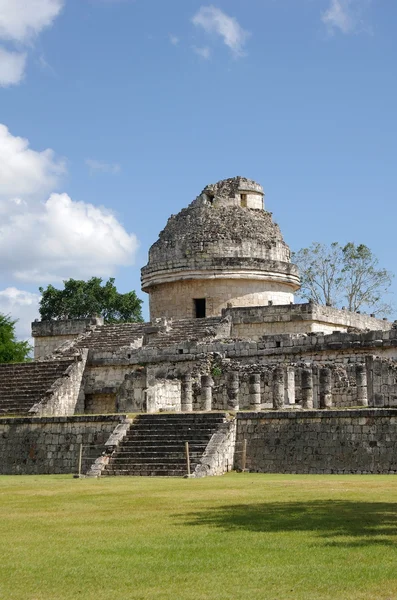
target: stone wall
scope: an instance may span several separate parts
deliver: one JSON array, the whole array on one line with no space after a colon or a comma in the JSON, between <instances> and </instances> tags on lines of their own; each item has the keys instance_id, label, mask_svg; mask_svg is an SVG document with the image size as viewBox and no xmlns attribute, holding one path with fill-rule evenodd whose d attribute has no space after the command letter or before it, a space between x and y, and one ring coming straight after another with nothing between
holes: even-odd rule
<instances>
[{"instance_id":1,"label":"stone wall","mask_svg":"<svg viewBox=\"0 0 397 600\"><path fill-rule=\"evenodd\" d=\"M34 359L39 359L50 355L65 342L76 339L80 335L100 325L103 325L103 319L100 317L93 317L85 319L50 321L36 321L32 323L32 336L34 339Z\"/></svg>"},{"instance_id":2,"label":"stone wall","mask_svg":"<svg viewBox=\"0 0 397 600\"><path fill-rule=\"evenodd\" d=\"M96 457L100 455L105 448L105 443L118 424L126 418L121 415L109 417L104 416L96 417L85 416L75 417L9 418L0 419L0 474L31 474L76 473L78 468L79 450L81 444L89 447L83 448L83 467L88 469Z\"/></svg>"},{"instance_id":3,"label":"stone wall","mask_svg":"<svg viewBox=\"0 0 397 600\"><path fill-rule=\"evenodd\" d=\"M207 476L214 476L221 475L232 470L234 465L235 444L236 436L236 420L233 419L228 422L221 425L216 433L212 437L205 450L200 462L196 467L192 475L195 478Z\"/></svg>"},{"instance_id":4,"label":"stone wall","mask_svg":"<svg viewBox=\"0 0 397 600\"><path fill-rule=\"evenodd\" d=\"M242 274L241 278L228 279L224 277L217 279L196 279L184 280L172 283L165 283L151 288L150 297L150 313L153 319L158 316L172 317L176 319L183 318L195 318L194 298L206 298L206 317L220 316L223 309L226 309L228 304L235 306L262 306L270 301L276 304L288 304L293 301L293 288L282 282L278 283L264 280L247 279Z\"/></svg>"},{"instance_id":5,"label":"stone wall","mask_svg":"<svg viewBox=\"0 0 397 600\"><path fill-rule=\"evenodd\" d=\"M249 471L271 473L314 473L318 474L335 473L397 473L397 455L395 451L397 440L397 409L363 409L362 410L256 413L239 413L237 417L236 468L241 468L243 440L247 440L247 452L246 467Z\"/></svg>"},{"instance_id":6,"label":"stone wall","mask_svg":"<svg viewBox=\"0 0 397 600\"><path fill-rule=\"evenodd\" d=\"M181 381L177 379L155 379L148 387L146 393L146 410L148 413L152 413L160 411L172 411L181 412Z\"/></svg>"},{"instance_id":7,"label":"stone wall","mask_svg":"<svg viewBox=\"0 0 397 600\"><path fill-rule=\"evenodd\" d=\"M265 335L294 334L299 334L315 332L326 334L331 334L335 331L346 332L352 328L360 330L378 330L388 331L392 325L389 321L377 319L369 315L356 313L318 305L313 303L274 305L252 307L248 306L242 307L228 308L222 311L222 316L229 316L232 321L232 337L256 340Z\"/></svg>"},{"instance_id":8,"label":"stone wall","mask_svg":"<svg viewBox=\"0 0 397 600\"><path fill-rule=\"evenodd\" d=\"M74 361L66 370L64 374L54 382L50 389L46 392L42 400L31 408L29 412L38 416L52 416L50 415L65 416L75 414L80 397L83 393L82 386L82 380L87 360L88 350L79 351L79 355L75 356Z\"/></svg>"}]
</instances>

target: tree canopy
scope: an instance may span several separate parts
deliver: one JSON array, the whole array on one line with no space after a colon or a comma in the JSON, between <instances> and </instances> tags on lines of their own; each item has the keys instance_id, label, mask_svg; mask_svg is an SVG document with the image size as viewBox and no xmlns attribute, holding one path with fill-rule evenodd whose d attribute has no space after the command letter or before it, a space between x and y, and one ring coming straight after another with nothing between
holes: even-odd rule
<instances>
[{"instance_id":1,"label":"tree canopy","mask_svg":"<svg viewBox=\"0 0 397 600\"><path fill-rule=\"evenodd\" d=\"M31 349L30 344L26 341L17 341L15 333L15 328L16 320L12 320L9 315L4 315L0 313L0 363L23 362L28 360Z\"/></svg>"},{"instance_id":2,"label":"tree canopy","mask_svg":"<svg viewBox=\"0 0 397 600\"><path fill-rule=\"evenodd\" d=\"M103 280L98 277L93 277L87 281L70 279L64 282L64 289L60 290L49 284L46 288L38 288L42 295L39 306L40 317L44 321L51 320L87 318L97 314L104 318L105 323L138 322L143 322L141 311L142 301L136 295L135 290L123 294L118 292L114 283L114 278L109 278L102 286Z\"/></svg>"},{"instance_id":3,"label":"tree canopy","mask_svg":"<svg viewBox=\"0 0 397 600\"><path fill-rule=\"evenodd\" d=\"M315 242L309 248L304 248L293 254L293 262L299 266L301 281L301 288L297 295L303 299L310 299L320 304L337 307L345 306L349 310L355 312L365 310L377 315L386 315L392 313L392 307L386 300L392 280L393 275L385 269L379 268L378 260L367 246L363 244L356 245L350 242L343 246L336 241L329 246Z\"/></svg>"}]
</instances>

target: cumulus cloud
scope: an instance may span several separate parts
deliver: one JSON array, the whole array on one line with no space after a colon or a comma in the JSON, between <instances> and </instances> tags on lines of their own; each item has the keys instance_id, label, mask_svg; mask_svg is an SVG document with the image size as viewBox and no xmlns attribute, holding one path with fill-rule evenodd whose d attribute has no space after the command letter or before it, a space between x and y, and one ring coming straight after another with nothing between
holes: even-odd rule
<instances>
[{"instance_id":1,"label":"cumulus cloud","mask_svg":"<svg viewBox=\"0 0 397 600\"><path fill-rule=\"evenodd\" d=\"M53 21L59 14L63 6L63 0L29 0L27 3L26 0L0 0L0 37L4 40L8 40L23 43L28 43L45 28L51 25Z\"/></svg>"},{"instance_id":2,"label":"cumulus cloud","mask_svg":"<svg viewBox=\"0 0 397 600\"><path fill-rule=\"evenodd\" d=\"M38 304L39 306L40 295L12 287L0 290L0 313L11 316L13 320L18 320L15 327L16 336L20 339L29 339L31 334L31 323L34 319L39 318Z\"/></svg>"},{"instance_id":3,"label":"cumulus cloud","mask_svg":"<svg viewBox=\"0 0 397 600\"><path fill-rule=\"evenodd\" d=\"M129 265L138 243L134 234L128 234L112 213L104 208L99 208L83 202L75 202L66 194L53 193L43 205L41 211L33 212L24 210L13 214L6 225L0 225L0 253L3 263L17 280L39 283L46 279L61 280L71 276L84 278L94 275L112 275L116 265Z\"/></svg>"},{"instance_id":4,"label":"cumulus cloud","mask_svg":"<svg viewBox=\"0 0 397 600\"><path fill-rule=\"evenodd\" d=\"M16 48L10 49L0 46L0 85L4 87L20 83L23 79L26 63L26 52L20 50L21 46L30 47L42 30L51 25L62 9L65 0L12 0L0 0L0 42L10 44L15 44Z\"/></svg>"},{"instance_id":5,"label":"cumulus cloud","mask_svg":"<svg viewBox=\"0 0 397 600\"><path fill-rule=\"evenodd\" d=\"M84 161L89 168L91 174L98 172L106 173L111 174L117 174L121 172L121 166L117 163L109 163L88 158Z\"/></svg>"},{"instance_id":6,"label":"cumulus cloud","mask_svg":"<svg viewBox=\"0 0 397 600\"><path fill-rule=\"evenodd\" d=\"M0 251L1 260L0 274L19 280L44 284L72 277L108 276L113 274L117 266L131 264L138 245L136 235L127 233L114 214L105 208L73 200L65 193L50 192L58 187L65 168L64 161L58 159L51 149L40 152L31 149L27 140L12 135L5 126L0 126Z\"/></svg>"},{"instance_id":7,"label":"cumulus cloud","mask_svg":"<svg viewBox=\"0 0 397 600\"><path fill-rule=\"evenodd\" d=\"M5 125L0 124L0 211L2 203L19 198L19 200L39 199L57 187L60 181L60 177L65 173L66 169L64 160L56 158L54 153L50 148L40 152L30 149L28 140L11 134Z\"/></svg>"},{"instance_id":8,"label":"cumulus cloud","mask_svg":"<svg viewBox=\"0 0 397 600\"><path fill-rule=\"evenodd\" d=\"M322 20L331 34L338 30L345 34L353 33L359 29L362 24L362 10L372 0L330 0L330 3L327 9L322 16Z\"/></svg>"},{"instance_id":9,"label":"cumulus cloud","mask_svg":"<svg viewBox=\"0 0 397 600\"><path fill-rule=\"evenodd\" d=\"M0 86L7 87L11 85L15 85L21 82L24 76L26 61L26 54L21 52L8 51L0 46Z\"/></svg>"},{"instance_id":10,"label":"cumulus cloud","mask_svg":"<svg viewBox=\"0 0 397 600\"><path fill-rule=\"evenodd\" d=\"M248 31L244 30L235 18L228 15L218 8L211 5L209 6L201 6L197 13L193 16L192 21L195 26L200 27L209 34L220 36L224 43L236 57L244 55L244 46L250 34Z\"/></svg>"}]
</instances>

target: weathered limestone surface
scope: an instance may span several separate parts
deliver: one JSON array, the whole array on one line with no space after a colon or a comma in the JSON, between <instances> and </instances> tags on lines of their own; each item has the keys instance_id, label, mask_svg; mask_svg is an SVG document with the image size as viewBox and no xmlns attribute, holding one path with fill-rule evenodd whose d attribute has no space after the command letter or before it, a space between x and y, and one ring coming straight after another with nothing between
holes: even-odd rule
<instances>
[{"instance_id":1,"label":"weathered limestone surface","mask_svg":"<svg viewBox=\"0 0 397 600\"><path fill-rule=\"evenodd\" d=\"M83 450L83 470L88 469L91 464L105 449L105 444L117 425L126 418L122 415L114 416L47 417L15 418L5 418L0 420L0 474L24 474L77 473L80 443L90 447Z\"/></svg>"},{"instance_id":2,"label":"weathered limestone surface","mask_svg":"<svg viewBox=\"0 0 397 600\"><path fill-rule=\"evenodd\" d=\"M222 316L231 318L232 326L232 335L236 338L257 340L266 335L316 333L331 334L337 331L346 332L351 329L362 330L378 330L389 331L392 323L364 314L360 314L319 305L313 303L278 305L275 301L274 305L250 307L246 305L222 310Z\"/></svg>"},{"instance_id":3,"label":"weathered limestone surface","mask_svg":"<svg viewBox=\"0 0 397 600\"><path fill-rule=\"evenodd\" d=\"M232 419L228 422L224 423L219 426L219 430L213 435L204 453L194 471L192 476L196 478L207 476L211 476L222 475L232 470L234 463L236 432L236 420Z\"/></svg>"},{"instance_id":4,"label":"weathered limestone surface","mask_svg":"<svg viewBox=\"0 0 397 600\"><path fill-rule=\"evenodd\" d=\"M228 304L245 306L266 304L270 301L277 303L290 303L293 299L293 293L299 286L298 268L290 263L290 250L283 240L278 225L273 222L271 214L263 210L263 189L253 181L238 177L207 186L200 195L189 206L170 218L158 241L150 248L148 265L142 269L142 289L150 294L150 309L151 319L163 316L179 318L194 316L194 298L206 298L206 316L218 316Z\"/></svg>"},{"instance_id":5,"label":"weathered limestone surface","mask_svg":"<svg viewBox=\"0 0 397 600\"><path fill-rule=\"evenodd\" d=\"M88 350L84 349L75 357L73 362L66 370L52 385L46 392L41 401L33 406L29 412L38 416L49 416L53 415L62 416L75 414L77 405L81 391L82 380L87 360Z\"/></svg>"},{"instance_id":6,"label":"weathered limestone surface","mask_svg":"<svg viewBox=\"0 0 397 600\"><path fill-rule=\"evenodd\" d=\"M39 359L50 355L58 348L67 341L71 341L75 339L80 335L91 330L97 326L103 325L103 319L100 317L92 317L87 319L51 321L36 321L32 323L32 336L34 339L34 358Z\"/></svg>"},{"instance_id":7,"label":"weathered limestone surface","mask_svg":"<svg viewBox=\"0 0 397 600\"><path fill-rule=\"evenodd\" d=\"M285 473L397 473L397 455L395 451L397 440L397 410L360 409L362 410L330 411L242 413L237 414L236 467L241 469L241 452L244 438L247 440L247 469L254 472Z\"/></svg>"}]
</instances>

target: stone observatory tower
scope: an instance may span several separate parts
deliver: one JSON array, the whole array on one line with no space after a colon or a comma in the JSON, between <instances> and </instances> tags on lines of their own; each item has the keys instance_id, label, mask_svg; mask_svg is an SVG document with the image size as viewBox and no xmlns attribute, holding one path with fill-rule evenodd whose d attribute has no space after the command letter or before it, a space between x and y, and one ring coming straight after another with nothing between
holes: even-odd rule
<instances>
[{"instance_id":1,"label":"stone observatory tower","mask_svg":"<svg viewBox=\"0 0 397 600\"><path fill-rule=\"evenodd\" d=\"M161 317L186 318L199 318L220 316L222 309L229 307L248 307L275 304L290 304L293 300L293 294L299 287L298 268L290 262L290 250L283 240L279 227L272 220L271 213L265 211L263 187L253 181L242 177L234 177L207 186L189 206L169 218L166 226L150 249L148 264L141 270L142 290L150 294L150 320Z\"/></svg>"}]
</instances>

